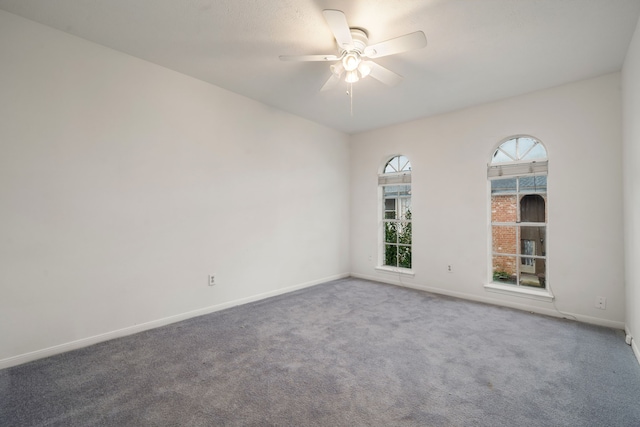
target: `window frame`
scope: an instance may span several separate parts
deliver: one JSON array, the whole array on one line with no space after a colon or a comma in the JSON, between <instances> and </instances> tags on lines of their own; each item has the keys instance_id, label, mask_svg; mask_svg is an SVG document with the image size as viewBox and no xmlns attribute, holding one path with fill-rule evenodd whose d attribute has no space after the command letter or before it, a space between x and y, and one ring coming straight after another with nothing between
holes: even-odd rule
<instances>
[{"instance_id":1,"label":"window frame","mask_svg":"<svg viewBox=\"0 0 640 427\"><path fill-rule=\"evenodd\" d=\"M488 263L487 282L484 287L488 291L530 298L545 301L552 301L554 297L549 284L549 273L548 252L545 248L545 255L523 255L521 248L521 232L523 227L544 228L544 248L548 247L548 226L549 222L548 213L548 151L539 139L528 135L516 135L505 139L495 146L487 166L488 222ZM516 197L516 221L494 221L492 209L493 205L493 194L492 182L501 179L515 179L516 185L515 190L500 192L498 194L507 196L512 195ZM535 141L535 146L539 144L547 155L543 158L537 158L530 160L515 158L511 161L501 161L493 162L497 152L506 144L515 140L517 147L519 138L526 138ZM545 261L544 278L545 284L544 288L532 287L520 284L521 263L524 258L541 259ZM537 195L543 198L545 205L545 211L544 222L521 222L521 200L528 195ZM515 257L515 267L516 283L501 283L494 279L494 256ZM514 227L515 231L514 249L515 253L494 251L494 227ZM545 190L540 191L521 188L521 179L534 176L546 176ZM530 147L523 156L530 152L534 148Z\"/></svg>"},{"instance_id":2,"label":"window frame","mask_svg":"<svg viewBox=\"0 0 640 427\"><path fill-rule=\"evenodd\" d=\"M409 160L405 155L397 154L386 158L383 163L378 175L378 252L377 263L375 269L384 272L390 272L403 274L413 276L413 225L411 207L412 191L411 176L411 164ZM386 242L386 224L407 224L411 227L410 242L409 244L399 242L399 237L396 238L396 243ZM410 267L404 267L400 265L398 256L396 256L396 265L386 265L386 248L389 244L399 247L409 247ZM406 195L397 194L397 197L387 199L394 200L394 206L396 214L394 218L387 218L385 187L400 187L405 186L409 188ZM400 214L403 199L409 201L407 210L409 214L408 218ZM399 172L395 166L393 172L385 172L389 166L397 158L400 166ZM401 162L403 158L406 162Z\"/></svg>"}]
</instances>

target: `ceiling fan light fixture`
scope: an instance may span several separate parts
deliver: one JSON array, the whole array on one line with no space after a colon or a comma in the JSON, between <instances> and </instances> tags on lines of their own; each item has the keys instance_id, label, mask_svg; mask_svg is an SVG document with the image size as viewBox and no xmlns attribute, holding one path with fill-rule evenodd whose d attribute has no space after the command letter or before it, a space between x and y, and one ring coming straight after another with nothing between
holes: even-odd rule
<instances>
[{"instance_id":1,"label":"ceiling fan light fixture","mask_svg":"<svg viewBox=\"0 0 640 427\"><path fill-rule=\"evenodd\" d=\"M343 64L345 70L349 71L353 71L357 69L361 61L358 53L356 52L350 52L346 54L342 60L342 64Z\"/></svg>"},{"instance_id":2,"label":"ceiling fan light fixture","mask_svg":"<svg viewBox=\"0 0 640 427\"><path fill-rule=\"evenodd\" d=\"M359 64L358 69L358 71L360 75L361 79L366 77L370 74L372 69L371 65L371 61L363 61Z\"/></svg>"},{"instance_id":3,"label":"ceiling fan light fixture","mask_svg":"<svg viewBox=\"0 0 640 427\"><path fill-rule=\"evenodd\" d=\"M348 83L354 83L358 81L359 79L358 73L357 70L353 69L355 70L348 70L345 79L345 81Z\"/></svg>"}]
</instances>

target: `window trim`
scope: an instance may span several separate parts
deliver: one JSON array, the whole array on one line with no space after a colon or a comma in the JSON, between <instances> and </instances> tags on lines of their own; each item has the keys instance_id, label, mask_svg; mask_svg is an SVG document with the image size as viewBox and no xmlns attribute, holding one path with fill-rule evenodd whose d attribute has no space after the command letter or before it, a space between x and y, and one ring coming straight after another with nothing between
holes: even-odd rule
<instances>
[{"instance_id":1,"label":"window trim","mask_svg":"<svg viewBox=\"0 0 640 427\"><path fill-rule=\"evenodd\" d=\"M375 270L386 273L395 274L400 274L406 276L414 277L415 273L412 269L408 269L403 267L396 267L384 265L380 265L375 267Z\"/></svg>"},{"instance_id":2,"label":"window trim","mask_svg":"<svg viewBox=\"0 0 640 427\"><path fill-rule=\"evenodd\" d=\"M501 284L491 281L484 285L485 290L490 292L515 296L523 297L536 300L548 302L552 302L555 297L548 286L544 289L539 289L522 286L506 284Z\"/></svg>"},{"instance_id":3,"label":"window trim","mask_svg":"<svg viewBox=\"0 0 640 427\"><path fill-rule=\"evenodd\" d=\"M398 219L390 221L385 218L385 210L384 187L393 186L408 186L412 189L411 171L411 163L408 157L402 154L396 154L387 157L378 173L378 184L377 188L378 194L378 251L377 262L375 270L387 273L401 274L408 276L414 276L412 268L389 265L385 264L386 243L385 239L385 223L389 222L406 222L413 224L413 219ZM404 158L406 161L401 172L385 172L386 166L396 158ZM398 244L398 246L409 246L411 253L411 267L413 267L413 234L411 237L411 244ZM407 198L412 199L411 193Z\"/></svg>"},{"instance_id":4,"label":"window trim","mask_svg":"<svg viewBox=\"0 0 640 427\"><path fill-rule=\"evenodd\" d=\"M549 236L547 232L549 221L547 216L544 223L518 222L492 222L492 180L527 177L534 176L548 176L548 151L546 147L539 139L529 135L515 135L504 139L497 144L491 152L489 162L487 166L487 186L488 202L487 207L488 237L487 241L488 253L488 269L487 282L483 285L486 291L538 300L547 302L551 302L555 299L549 284L549 277L548 252L543 256L524 256L520 254L505 254L493 252L493 226L513 226L517 227L528 226L545 228L545 239L548 243ZM493 280L493 256L515 256L518 261L522 258L537 258L545 260L545 277L546 281L544 289L515 284L500 283ZM547 157L528 161L519 159L509 162L492 162L495 152L504 144L517 138L530 138L534 140L544 148ZM520 198L527 194L535 194L544 195L546 204L548 200L548 187L542 192L535 192L521 191L518 184L517 191L500 193L506 195L511 194Z\"/></svg>"}]
</instances>

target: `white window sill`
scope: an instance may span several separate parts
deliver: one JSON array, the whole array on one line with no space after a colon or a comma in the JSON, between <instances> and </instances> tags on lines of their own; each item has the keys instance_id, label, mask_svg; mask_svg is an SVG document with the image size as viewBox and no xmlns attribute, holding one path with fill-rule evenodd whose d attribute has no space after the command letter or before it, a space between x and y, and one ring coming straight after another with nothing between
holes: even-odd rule
<instances>
[{"instance_id":1,"label":"white window sill","mask_svg":"<svg viewBox=\"0 0 640 427\"><path fill-rule=\"evenodd\" d=\"M553 302L554 297L550 290L546 289L535 289L522 286L512 285L507 285L495 283L490 283L483 286L487 291L492 292L509 295L533 299L548 302Z\"/></svg>"},{"instance_id":2,"label":"white window sill","mask_svg":"<svg viewBox=\"0 0 640 427\"><path fill-rule=\"evenodd\" d=\"M396 274L400 274L405 276L414 277L415 275L413 271L409 269L399 267L381 266L376 266L375 270L386 273Z\"/></svg>"}]
</instances>

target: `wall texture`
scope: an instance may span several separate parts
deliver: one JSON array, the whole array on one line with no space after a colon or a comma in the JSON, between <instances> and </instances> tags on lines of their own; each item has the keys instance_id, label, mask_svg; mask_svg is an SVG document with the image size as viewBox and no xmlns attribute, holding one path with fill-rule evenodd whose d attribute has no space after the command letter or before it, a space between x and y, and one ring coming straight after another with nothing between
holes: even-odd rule
<instances>
[{"instance_id":1,"label":"wall texture","mask_svg":"<svg viewBox=\"0 0 640 427\"><path fill-rule=\"evenodd\" d=\"M639 21L626 58L622 73L623 95L623 119L624 139L623 152L624 184L624 203L626 294L626 325L627 333L634 337L633 346L636 355L640 362L640 279L636 270L640 264L640 210L640 63L640 21Z\"/></svg>"},{"instance_id":2,"label":"wall texture","mask_svg":"<svg viewBox=\"0 0 640 427\"><path fill-rule=\"evenodd\" d=\"M13 364L220 308L348 274L349 164L348 136L166 69L0 11L0 251L0 367ZM214 272L218 285L208 288L207 278Z\"/></svg>"},{"instance_id":3,"label":"wall texture","mask_svg":"<svg viewBox=\"0 0 640 427\"><path fill-rule=\"evenodd\" d=\"M623 252L621 151L622 147L620 73L605 76L532 93L497 102L357 135L351 139L351 271L356 275L473 299L511 306L553 315L561 315L556 309L571 314L583 321L618 327L624 326L625 297ZM555 303L488 292L484 287L490 276L489 207L486 167L496 146L506 138L519 134L535 136L546 146L549 155L548 194L548 260L547 283L555 296ZM408 155L412 165L413 261L414 277L375 270L378 251L378 203L377 172L387 159L396 154ZM594 308L597 295L607 298L606 311Z\"/></svg>"}]
</instances>

